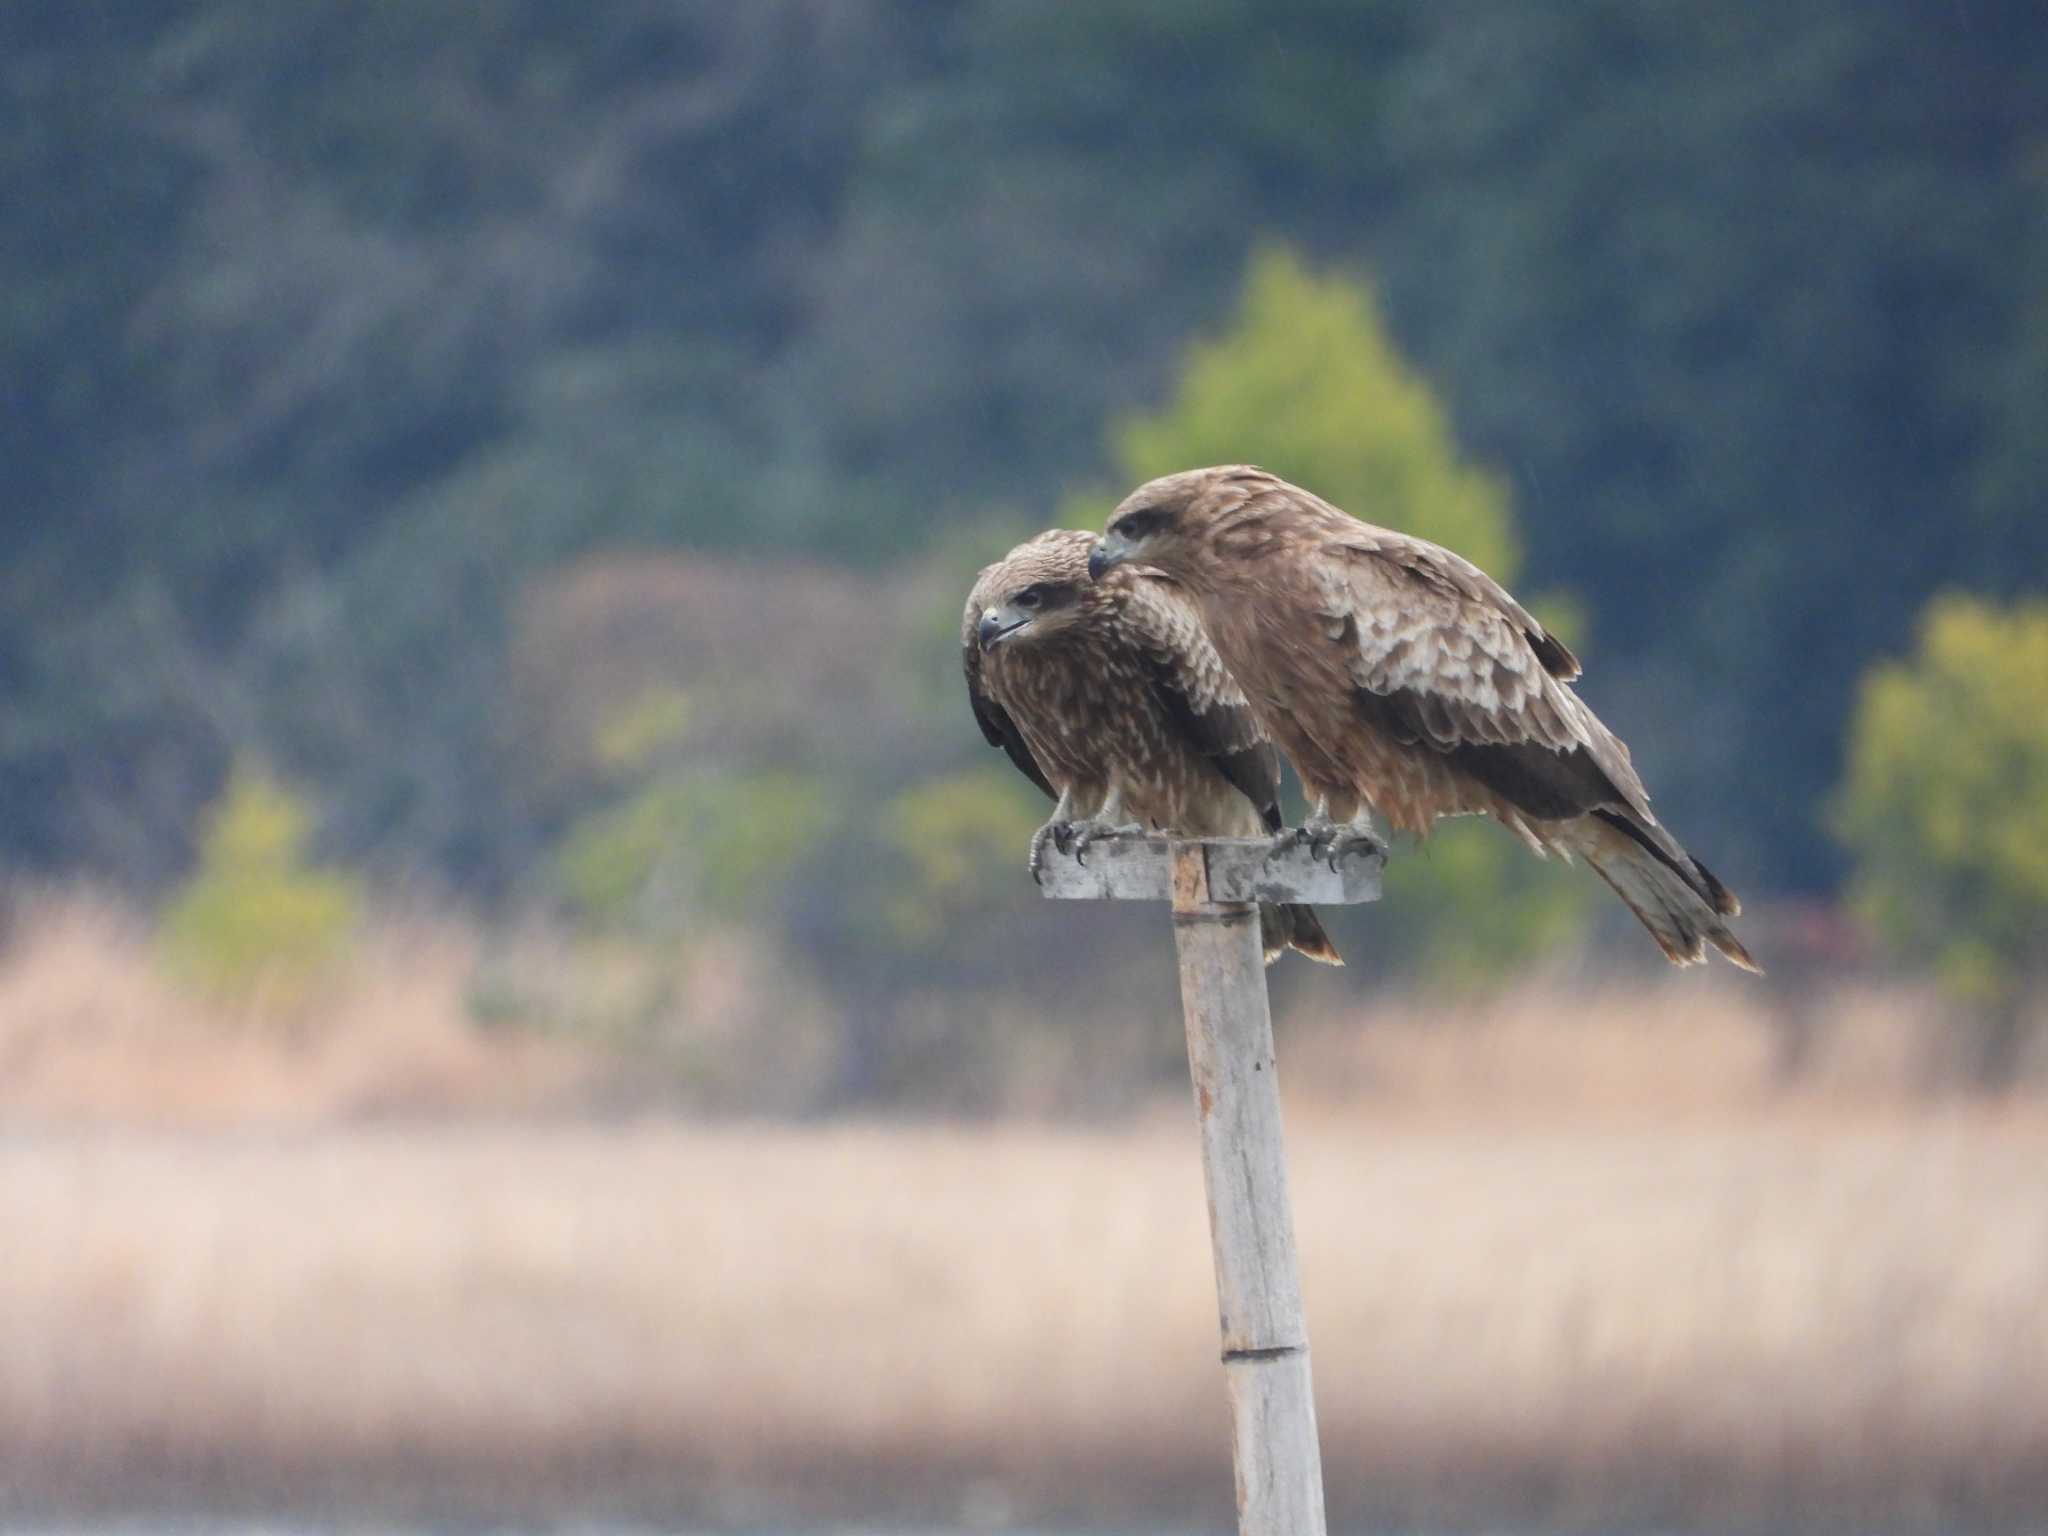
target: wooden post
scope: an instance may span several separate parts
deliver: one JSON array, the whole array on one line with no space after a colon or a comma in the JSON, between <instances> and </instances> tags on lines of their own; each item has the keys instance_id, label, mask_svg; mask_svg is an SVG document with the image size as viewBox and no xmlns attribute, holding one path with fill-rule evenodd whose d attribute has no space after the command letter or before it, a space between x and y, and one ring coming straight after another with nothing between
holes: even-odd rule
<instances>
[{"instance_id":1,"label":"wooden post","mask_svg":"<svg viewBox=\"0 0 2048 1536\"><path fill-rule=\"evenodd\" d=\"M1377 899L1382 859L1349 856L1336 872L1313 860L1305 847L1274 852L1264 841L1226 840L1166 843L1153 837L1090 847L1086 869L1065 858L1048 861L1043 884L1049 897L1171 900L1192 1085L1201 1137L1226 1379L1232 1413L1237 1503L1241 1536L1325 1536L1326 1527L1306 1325L1287 1182L1275 1059L1259 925L1259 901L1357 902Z\"/></svg>"},{"instance_id":2,"label":"wooden post","mask_svg":"<svg viewBox=\"0 0 2048 1536\"><path fill-rule=\"evenodd\" d=\"M1236 1492L1241 1532L1258 1536L1325 1536L1325 1516L1306 1327L1288 1190L1273 1043L1256 904L1212 900L1204 851L1198 844L1173 849L1173 918L1191 1076L1200 1132L1211 1229L1224 1364L1232 1411Z\"/></svg>"}]
</instances>

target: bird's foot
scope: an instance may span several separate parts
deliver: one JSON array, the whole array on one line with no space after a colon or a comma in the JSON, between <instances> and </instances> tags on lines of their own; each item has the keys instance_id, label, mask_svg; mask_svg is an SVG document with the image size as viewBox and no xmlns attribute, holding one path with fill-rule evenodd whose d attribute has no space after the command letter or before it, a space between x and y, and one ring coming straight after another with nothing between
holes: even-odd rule
<instances>
[{"instance_id":1,"label":"bird's foot","mask_svg":"<svg viewBox=\"0 0 2048 1536\"><path fill-rule=\"evenodd\" d=\"M1313 830L1307 840L1312 857L1323 861L1333 873L1337 873L1341 859L1354 854L1376 854L1382 851L1382 845L1369 829L1357 824L1336 825L1327 822Z\"/></svg>"},{"instance_id":2,"label":"bird's foot","mask_svg":"<svg viewBox=\"0 0 2048 1536\"><path fill-rule=\"evenodd\" d=\"M1326 842L1337 829L1337 824L1329 818L1329 812L1318 804L1297 827L1281 827L1274 835L1274 855L1289 854L1298 848L1317 848L1318 842Z\"/></svg>"},{"instance_id":3,"label":"bird's foot","mask_svg":"<svg viewBox=\"0 0 2048 1536\"><path fill-rule=\"evenodd\" d=\"M1135 822L1118 825L1105 820L1097 819L1074 824L1071 851L1077 863L1085 867L1087 850L1095 841L1131 836L1143 836L1146 828Z\"/></svg>"},{"instance_id":4,"label":"bird's foot","mask_svg":"<svg viewBox=\"0 0 2048 1536\"><path fill-rule=\"evenodd\" d=\"M1077 824L1056 815L1037 830L1030 843L1028 867L1034 882L1042 885L1046 851L1048 843L1063 856L1073 851Z\"/></svg>"},{"instance_id":5,"label":"bird's foot","mask_svg":"<svg viewBox=\"0 0 2048 1536\"><path fill-rule=\"evenodd\" d=\"M1272 855L1277 856L1289 852L1296 847L1305 845L1315 848L1318 839L1326 839L1337 830L1326 813L1319 807L1308 815L1299 827L1284 828L1273 835Z\"/></svg>"}]
</instances>

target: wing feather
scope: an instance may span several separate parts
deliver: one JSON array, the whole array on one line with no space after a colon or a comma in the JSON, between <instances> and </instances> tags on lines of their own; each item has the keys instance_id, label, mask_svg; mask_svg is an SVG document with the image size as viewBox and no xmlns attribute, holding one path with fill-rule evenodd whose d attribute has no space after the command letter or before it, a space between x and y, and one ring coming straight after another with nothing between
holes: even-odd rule
<instances>
[{"instance_id":1,"label":"wing feather","mask_svg":"<svg viewBox=\"0 0 2048 1536\"><path fill-rule=\"evenodd\" d=\"M1338 549L1353 556L1377 557L1402 571L1411 587L1433 591L1517 631L1529 653L1549 675L1564 683L1575 680L1582 672L1576 656L1484 571L1454 552L1424 540L1348 520L1352 525L1338 542Z\"/></svg>"},{"instance_id":2,"label":"wing feather","mask_svg":"<svg viewBox=\"0 0 2048 1536\"><path fill-rule=\"evenodd\" d=\"M1601 804L1623 806L1648 819L1648 797L1625 748L1564 685L1578 670L1571 653L1491 579L1449 551L1403 536L1372 529L1366 537L1349 534L1318 568L1325 619L1348 619L1355 646L1349 663L1359 709L1371 725L1406 743L1428 745L1534 816L1576 815Z\"/></svg>"},{"instance_id":3,"label":"wing feather","mask_svg":"<svg viewBox=\"0 0 2048 1536\"><path fill-rule=\"evenodd\" d=\"M1268 829L1277 831L1283 822L1279 802L1280 766L1278 753L1257 722L1241 689L1225 668L1203 626L1197 607L1175 583L1146 573L1135 577L1119 617L1131 649L1143 663L1152 694L1178 733L1196 752L1212 761L1225 778L1251 801Z\"/></svg>"}]
</instances>

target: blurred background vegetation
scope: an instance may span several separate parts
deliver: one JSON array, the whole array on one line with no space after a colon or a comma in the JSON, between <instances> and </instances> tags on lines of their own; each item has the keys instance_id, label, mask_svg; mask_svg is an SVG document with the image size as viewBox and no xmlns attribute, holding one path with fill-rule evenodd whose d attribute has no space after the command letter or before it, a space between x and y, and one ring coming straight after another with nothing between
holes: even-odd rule
<instances>
[{"instance_id":1,"label":"blurred background vegetation","mask_svg":"<svg viewBox=\"0 0 2048 1536\"><path fill-rule=\"evenodd\" d=\"M984 752L959 697L953 623L973 570L1040 525L1090 519L1139 477L1204 461L1256 459L1366 516L1449 542L1540 603L1586 654L1585 696L1629 738L1671 824L1751 901L1750 937L1785 978L1846 950L1831 922L1843 895L1902 967L1932 967L1987 1024L1985 1073L2017 1071L2048 912L2040 601L2048 574L2048 25L2034 0L1800 0L1771 8L1461 0L754 1L747 5L20 0L0 11L0 463L0 865L15 883L86 880L160 917L163 963L209 988L303 988L347 958L364 910L425 903L480 925L476 1017L543 1030L599 1015L656 1052L707 1103L773 1067L783 1108L895 1099L972 1106L1043 1067L1075 1020L991 1021L1049 977L1108 1012L1166 982L1144 914L1046 915L1020 874L1036 797ZM1396 865L1385 905L1343 921L1352 973L1471 990L1544 967L1583 976L1640 959L1585 875L1537 866L1488 829L1456 828ZM718 967L760 979L769 1024L734 1044Z\"/></svg>"}]
</instances>

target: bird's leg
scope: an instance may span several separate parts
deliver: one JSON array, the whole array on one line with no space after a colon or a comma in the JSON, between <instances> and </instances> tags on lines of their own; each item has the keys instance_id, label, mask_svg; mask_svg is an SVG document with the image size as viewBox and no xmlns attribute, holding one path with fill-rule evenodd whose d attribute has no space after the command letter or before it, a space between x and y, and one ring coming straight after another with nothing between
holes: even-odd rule
<instances>
[{"instance_id":1,"label":"bird's leg","mask_svg":"<svg viewBox=\"0 0 2048 1536\"><path fill-rule=\"evenodd\" d=\"M1382 852L1383 846L1374 828L1369 808L1362 803L1350 821L1340 826L1331 823L1325 815L1309 840L1312 856L1323 859L1333 873L1338 871L1339 861L1347 855Z\"/></svg>"},{"instance_id":2,"label":"bird's leg","mask_svg":"<svg viewBox=\"0 0 2048 1536\"><path fill-rule=\"evenodd\" d=\"M1072 794L1070 787L1062 790L1051 816L1035 833L1030 844L1028 867L1034 881L1041 884L1046 847L1049 842L1063 854L1069 851L1073 833L1071 820Z\"/></svg>"},{"instance_id":3,"label":"bird's leg","mask_svg":"<svg viewBox=\"0 0 2048 1536\"><path fill-rule=\"evenodd\" d=\"M1072 851L1077 863L1084 865L1086 849L1099 838L1143 834L1144 828L1136 822L1122 822L1123 813L1121 787L1113 784L1096 816L1075 825Z\"/></svg>"},{"instance_id":4,"label":"bird's leg","mask_svg":"<svg viewBox=\"0 0 2048 1536\"><path fill-rule=\"evenodd\" d=\"M1284 828L1273 836L1273 850L1275 854L1283 853L1298 845L1307 844L1314 847L1318 838L1326 836L1333 827L1329 816L1327 796L1318 796L1310 813L1299 828Z\"/></svg>"}]
</instances>

